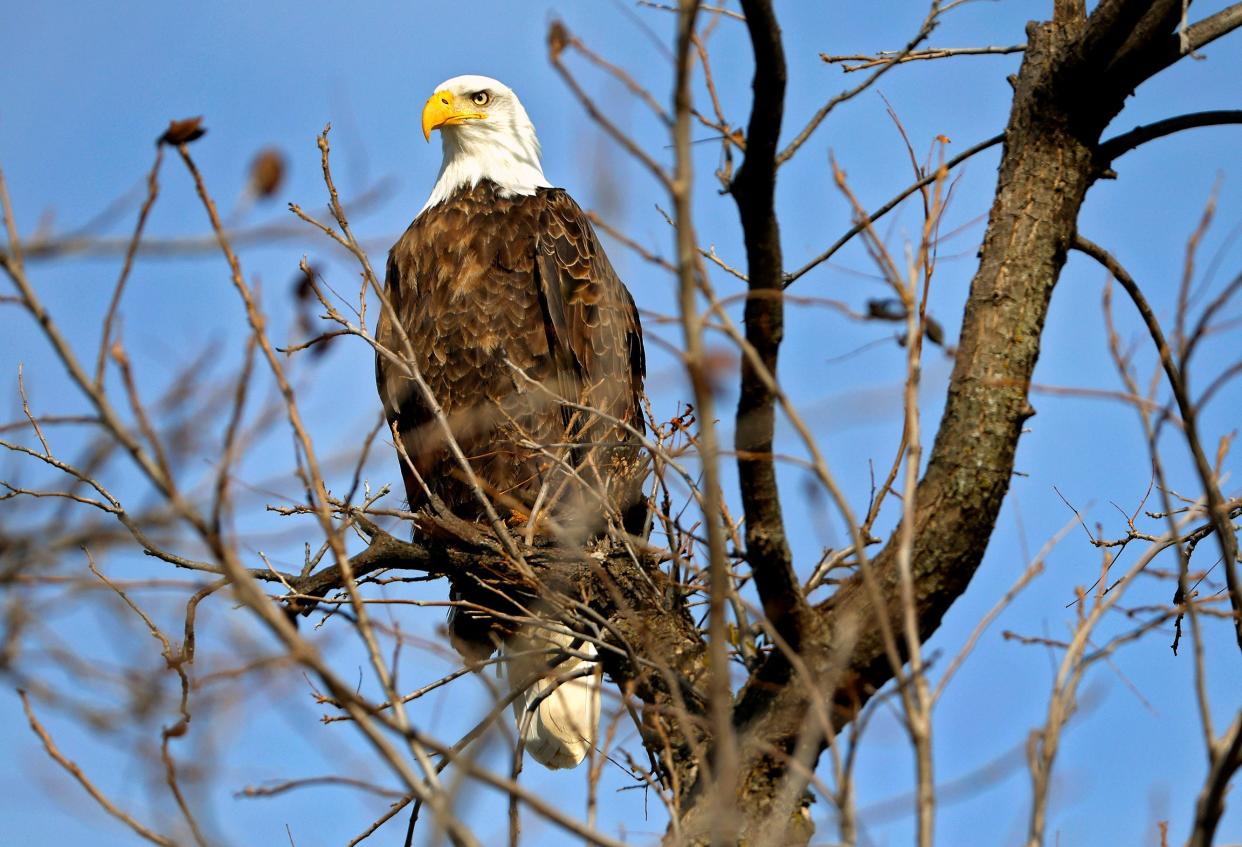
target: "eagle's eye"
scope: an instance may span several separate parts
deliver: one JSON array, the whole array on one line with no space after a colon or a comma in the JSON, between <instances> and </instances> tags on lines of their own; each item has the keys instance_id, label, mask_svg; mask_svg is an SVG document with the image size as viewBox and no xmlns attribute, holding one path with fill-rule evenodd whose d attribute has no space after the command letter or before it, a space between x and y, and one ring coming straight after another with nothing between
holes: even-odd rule
<instances>
[{"instance_id":1,"label":"eagle's eye","mask_svg":"<svg viewBox=\"0 0 1242 847\"><path fill-rule=\"evenodd\" d=\"M482 107L487 106L491 99L490 93L486 91L479 91L474 93L471 97L472 102L477 106Z\"/></svg>"}]
</instances>

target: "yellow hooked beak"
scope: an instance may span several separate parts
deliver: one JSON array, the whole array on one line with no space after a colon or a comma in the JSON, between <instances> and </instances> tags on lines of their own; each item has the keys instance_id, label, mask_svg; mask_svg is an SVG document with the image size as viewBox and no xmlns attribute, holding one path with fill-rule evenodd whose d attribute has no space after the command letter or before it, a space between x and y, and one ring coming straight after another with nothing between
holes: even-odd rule
<instances>
[{"instance_id":1,"label":"yellow hooked beak","mask_svg":"<svg viewBox=\"0 0 1242 847\"><path fill-rule=\"evenodd\" d=\"M422 112L422 129L426 140L429 141L431 131L446 125L456 125L471 120L485 119L487 115L481 112L473 111L473 104L460 101L455 94L447 90L436 91L427 101Z\"/></svg>"}]
</instances>

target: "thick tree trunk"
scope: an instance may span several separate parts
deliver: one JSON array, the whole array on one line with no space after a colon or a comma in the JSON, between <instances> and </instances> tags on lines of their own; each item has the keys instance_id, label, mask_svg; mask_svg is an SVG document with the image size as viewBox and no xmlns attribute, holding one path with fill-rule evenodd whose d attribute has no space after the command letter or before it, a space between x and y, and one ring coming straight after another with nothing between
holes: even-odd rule
<instances>
[{"instance_id":1,"label":"thick tree trunk","mask_svg":"<svg viewBox=\"0 0 1242 847\"><path fill-rule=\"evenodd\" d=\"M930 637L953 602L965 591L984 554L1011 477L1022 424L1034 413L1027 395L1050 300L1075 232L1079 211L1090 186L1099 175L1099 137L1143 74L1143 59L1173 31L1180 3L1104 2L1087 21L1077 3L1058 4L1055 22L1028 25L1029 43L1015 87L995 196L977 270L965 308L961 337L944 414L917 498L916 531L912 561L920 639ZM801 654L795 663L776 652L741 691L734 714L741 754L736 798L745 820L738 844L802 845L813 832L802 807L806 766L812 769L828 739L815 708L817 698L828 704L834 733L894 674L882 639L881 617L893 632L902 632L895 536L870 565L879 594L857 577L819 607L814 633L803 633ZM683 812L681 827L686 843L705 844L707 805L692 802ZM790 768L790 758L798 759L804 767Z\"/></svg>"}]
</instances>

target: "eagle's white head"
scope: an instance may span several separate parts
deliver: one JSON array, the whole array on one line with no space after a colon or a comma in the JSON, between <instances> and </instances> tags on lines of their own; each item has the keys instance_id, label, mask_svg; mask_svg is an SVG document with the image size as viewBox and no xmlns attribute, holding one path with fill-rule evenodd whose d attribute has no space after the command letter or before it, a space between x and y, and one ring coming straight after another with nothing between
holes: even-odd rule
<instances>
[{"instance_id":1,"label":"eagle's white head","mask_svg":"<svg viewBox=\"0 0 1242 847\"><path fill-rule=\"evenodd\" d=\"M498 185L502 196L534 194L539 187L549 187L540 163L540 146L532 123L515 93L498 80L476 75L464 75L443 82L426 102L422 115L422 130L428 142L433 130L440 129L443 146L443 160L438 178L424 210L443 202L460 187L472 187L487 178Z\"/></svg>"}]
</instances>

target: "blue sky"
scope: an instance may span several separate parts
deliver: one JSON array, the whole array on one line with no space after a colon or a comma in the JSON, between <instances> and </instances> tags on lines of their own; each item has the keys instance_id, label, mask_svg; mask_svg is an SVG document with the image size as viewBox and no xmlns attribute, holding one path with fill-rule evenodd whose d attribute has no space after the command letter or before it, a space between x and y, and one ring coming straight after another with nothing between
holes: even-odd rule
<instances>
[{"instance_id":1,"label":"blue sky","mask_svg":"<svg viewBox=\"0 0 1242 847\"><path fill-rule=\"evenodd\" d=\"M383 199L352 220L376 261L422 204L439 166L439 148L419 136L418 111L438 81L468 71L497 77L518 90L540 133L548 176L655 252L670 255L672 241L659 186L594 127L547 62L544 40L554 17L663 98L670 89L671 15L621 2L497 2L374 3L357 10L320 2L214 5L46 3L9 8L0 41L10 82L0 103L0 157L22 233L71 231L142 180L167 120L201 113L210 133L191 148L223 210L235 207L253 153L274 145L289 159L289 178L275 201L250 210L242 223L291 222L284 200L315 210L324 200L314 136L330 121L337 183L346 198L380 185ZM1191 695L1189 656L1172 657L1164 631L1127 647L1091 672L1057 766L1049 837L1063 844L1156 843L1155 819L1170 819L1175 843L1186 833L1205 762ZM205 701L178 757L202 751L218 785L191 795L219 844L287 844L286 823L298 846L345 843L386 805L338 788L309 789L268 800L236 799L231 792L264 780L342 771L384 779L350 728L323 724L299 674L276 670L252 676L255 696L244 703ZM1125 530L1112 504L1132 512L1150 481L1142 434L1133 411L1113 401L1037 393L1011 491L983 567L927 648L944 664L1038 549L1072 517L1053 486L1114 537ZM1215 292L1241 269L1242 130L1229 126L1176 135L1126 156L1088 198L1079 230L1113 251L1135 275L1163 319L1170 319L1187 240L1219 180L1218 210L1200 253L1201 278ZM1042 719L1054 662L1044 651L1001 639L1002 630L1059 639L1073 622L1073 590L1094 580L1100 556L1076 530L1049 557L1047 570L988 632L936 711L937 779L948 783L1019 746ZM899 434L904 353L887 324L855 323L814 304L791 305L780 376L812 425L831 467L857 509L866 502L870 462L886 467ZM780 175L779 200L787 266L800 266L848 227L851 211L830 180L830 151L865 205L875 207L911 181L906 151L876 91L839 108ZM122 332L144 390L158 394L204 344L217 344L215 376L226 376L243 349L242 313L222 258L206 256L141 260L124 298ZM868 53L902 46L925 12L921 2L779 3L790 73L785 135L789 139L826 98L858 80L819 61L817 53ZM44 758L11 689L0 691L0 747L12 752L0 769L0 844L135 843ZM906 65L879 84L920 155L944 134L950 155L1002 129L1018 55ZM1036 383L1117 391L1101 318L1102 270L1074 254L1055 293ZM348 456L378 413L370 356L361 344L341 342L318 363L294 362L303 402L321 454ZM1176 113L1237 106L1242 39L1234 35L1140 88L1109 134ZM127 806L158 824L174 817L129 750L152 742L170 716L154 715L144 730L96 737L42 707L61 747ZM930 309L954 339L995 179L995 149L964 166L943 229L961 231L943 246ZM301 559L299 528L263 513L263 503L296 495L289 435L279 422L261 432L243 468L254 487L237 522L247 548L287 564ZM119 262L111 257L31 263L31 273L50 309L91 362ZM0 378L6 421L20 416L16 371L22 362L35 410L47 414L82 410L29 318L6 306L0 313ZM1020 843L1029 785L1021 764L938 812L941 843ZM356 287L356 271L309 231L306 236L241 251L247 276L261 284L276 339L295 336L289 284L302 254L319 263L338 291ZM31 594L50 626L91 661L159 660L132 622ZM864 809L910 790L914 765L898 721L882 709L863 740L857 797ZM1050 4L978 1L952 12L930 41L943 46L1021 43L1027 17L1048 14ZM696 146L698 232L727 262L743 263L733 203L714 190L720 148L709 141ZM805 567L844 534L799 470L785 467L781 479L796 552ZM887 291L857 244L797 282L793 294L842 300L858 310ZM265 652L263 639L225 599L204 608L202 675ZM723 19L709 41L716 81L730 121L745 123L751 69L742 25ZM672 159L661 127L623 88L574 61L585 88L661 162ZM154 237L206 234L206 221L181 164L171 157L148 231ZM657 811L645 822L641 795L610 770L601 813L606 830L648 844L663 827ZM650 386L658 413L669 417L690 392L657 337L676 345L680 332L649 319ZM1208 625L1207 659L1219 725L1239 706L1236 651L1224 626ZM668 313L675 281L610 240L609 253L643 310ZM428 700L415 719L447 735L479 714L483 699L466 686ZM1237 329L1209 341L1191 378L1200 390L1237 356ZM938 416L951 363L932 349L926 361L922 408L928 433ZM532 766L523 778L543 794L581 810L580 774L547 774ZM1242 405L1236 386L1207 406L1202 427L1210 444L1236 426ZM1119 327L1146 381L1155 359L1127 302L1114 298ZM489 794L464 797L484 844L503 834L504 810ZM409 650L402 680L411 687L452 669L453 657ZM345 669L363 662L345 627L329 625L311 635ZM873 844L908 843L911 818L863 815ZM1184 452L1171 436L1165 443L1171 484L1182 493L1198 490ZM918 234L917 207L911 205L879 226L895 249ZM434 639L442 610L399 607L402 630ZM111 575L173 575L135 557L112 553L100 562ZM1125 606L1169 602L1168 581L1142 577ZM207 442L192 449L186 479L202 479L216 458ZM366 471L375 486L395 480L390 455L381 447ZM35 469L4 457L0 479L45 480ZM172 626L178 604L154 591L144 599ZM443 598L438 585L388 590L389 597ZM1221 828L1220 842L1242 840L1242 817L1235 809ZM727 440L734 396L726 390L719 407ZM330 487L348 485L351 466L332 465ZM122 473L114 483L140 501L144 488ZM130 231L132 206L104 235ZM723 273L714 282L724 296L740 288ZM826 807L820 803L821 839L833 836ZM80 441L58 431L58 446L71 454ZM381 831L374 844L399 840L399 825ZM787 426L780 446L802 455ZM1225 4L1195 4L1201 17ZM1104 634L1132 625L1117 617Z\"/></svg>"}]
</instances>

